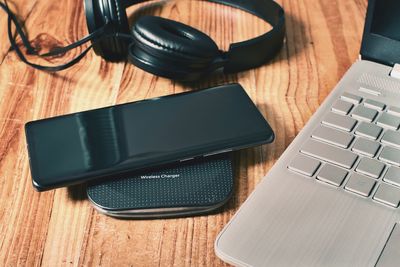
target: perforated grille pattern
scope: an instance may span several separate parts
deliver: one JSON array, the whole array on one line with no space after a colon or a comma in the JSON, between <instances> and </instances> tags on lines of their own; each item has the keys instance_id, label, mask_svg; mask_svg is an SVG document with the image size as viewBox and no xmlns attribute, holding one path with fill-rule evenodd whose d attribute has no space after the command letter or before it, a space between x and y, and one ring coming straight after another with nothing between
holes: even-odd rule
<instances>
[{"instance_id":1,"label":"perforated grille pattern","mask_svg":"<svg viewBox=\"0 0 400 267\"><path fill-rule=\"evenodd\" d=\"M220 155L209 158L182 163L172 167L155 170L151 172L137 173L128 178L115 180L110 180L89 185L87 189L88 195L92 202L101 207L108 210L121 210L144 209L160 208L183 207L206 206L214 205L225 200L229 197L233 187L233 178L232 161L230 155Z\"/></svg>"}]
</instances>

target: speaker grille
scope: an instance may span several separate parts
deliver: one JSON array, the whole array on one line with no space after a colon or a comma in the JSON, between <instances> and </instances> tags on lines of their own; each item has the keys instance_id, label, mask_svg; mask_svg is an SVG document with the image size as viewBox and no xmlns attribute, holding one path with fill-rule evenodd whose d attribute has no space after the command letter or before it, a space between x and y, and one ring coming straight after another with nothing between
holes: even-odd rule
<instances>
[{"instance_id":1,"label":"speaker grille","mask_svg":"<svg viewBox=\"0 0 400 267\"><path fill-rule=\"evenodd\" d=\"M109 180L102 182L89 185L87 189L88 196L94 204L108 210L116 210L121 211L126 210L181 207L210 206L224 201L230 196L233 189L233 172L231 154L225 154L178 164L178 165L146 172L137 173L127 178L115 180Z\"/></svg>"},{"instance_id":2,"label":"speaker grille","mask_svg":"<svg viewBox=\"0 0 400 267\"><path fill-rule=\"evenodd\" d=\"M390 91L394 93L400 93L400 82L398 82L390 78L387 78L375 76L367 73L363 73L358 80L358 82L364 85L368 86L387 91Z\"/></svg>"}]
</instances>

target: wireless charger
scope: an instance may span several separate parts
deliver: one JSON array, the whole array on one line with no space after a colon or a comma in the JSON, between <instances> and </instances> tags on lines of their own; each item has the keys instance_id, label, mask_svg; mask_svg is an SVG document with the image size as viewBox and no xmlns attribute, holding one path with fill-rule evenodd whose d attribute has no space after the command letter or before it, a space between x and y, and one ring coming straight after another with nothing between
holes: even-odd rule
<instances>
[{"instance_id":1,"label":"wireless charger","mask_svg":"<svg viewBox=\"0 0 400 267\"><path fill-rule=\"evenodd\" d=\"M229 153L187 161L173 165L144 172L136 172L129 177L115 180L110 180L89 184L87 188L87 194L89 199L97 210L109 216L127 218L148 218L173 217L194 215L206 213L214 210L225 204L231 196L233 191L233 172L232 155Z\"/></svg>"}]
</instances>

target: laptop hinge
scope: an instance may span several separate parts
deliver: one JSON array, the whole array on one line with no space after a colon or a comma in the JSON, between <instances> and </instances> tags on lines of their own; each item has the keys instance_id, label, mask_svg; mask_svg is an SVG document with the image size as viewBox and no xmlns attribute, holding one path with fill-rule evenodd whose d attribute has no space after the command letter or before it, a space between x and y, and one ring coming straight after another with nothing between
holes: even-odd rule
<instances>
[{"instance_id":1,"label":"laptop hinge","mask_svg":"<svg viewBox=\"0 0 400 267\"><path fill-rule=\"evenodd\" d=\"M395 78L400 79L400 64L394 64L394 66L390 74L390 76L394 77Z\"/></svg>"}]
</instances>

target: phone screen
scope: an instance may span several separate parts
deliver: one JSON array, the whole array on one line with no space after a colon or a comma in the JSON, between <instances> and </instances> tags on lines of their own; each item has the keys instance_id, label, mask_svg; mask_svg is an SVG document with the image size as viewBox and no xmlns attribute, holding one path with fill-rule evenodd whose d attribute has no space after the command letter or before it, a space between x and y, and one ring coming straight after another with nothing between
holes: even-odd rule
<instances>
[{"instance_id":1,"label":"phone screen","mask_svg":"<svg viewBox=\"0 0 400 267\"><path fill-rule=\"evenodd\" d=\"M225 150L236 149L273 141L273 133L269 125L240 85L233 84L224 86L141 101L36 121L30 122L26 125L26 131L33 183L38 190L44 190L64 186L114 174L178 161L187 158Z\"/></svg>"}]
</instances>

